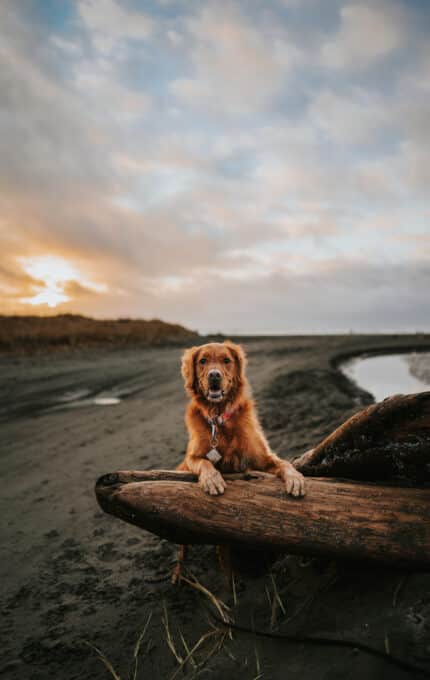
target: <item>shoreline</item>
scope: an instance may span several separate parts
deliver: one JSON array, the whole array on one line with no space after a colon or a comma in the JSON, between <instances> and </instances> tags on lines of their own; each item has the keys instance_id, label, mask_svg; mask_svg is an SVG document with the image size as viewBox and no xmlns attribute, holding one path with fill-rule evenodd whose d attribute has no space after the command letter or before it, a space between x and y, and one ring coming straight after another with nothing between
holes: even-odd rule
<instances>
[{"instance_id":1,"label":"shoreline","mask_svg":"<svg viewBox=\"0 0 430 680\"><path fill-rule=\"evenodd\" d=\"M411 345L395 347L391 346L383 347L379 347L374 349L353 351L337 355L330 360L333 368L339 369L340 365L350 360L361 358L370 358L375 356L400 354L417 353L417 354L430 352L430 339L428 345Z\"/></svg>"}]
</instances>

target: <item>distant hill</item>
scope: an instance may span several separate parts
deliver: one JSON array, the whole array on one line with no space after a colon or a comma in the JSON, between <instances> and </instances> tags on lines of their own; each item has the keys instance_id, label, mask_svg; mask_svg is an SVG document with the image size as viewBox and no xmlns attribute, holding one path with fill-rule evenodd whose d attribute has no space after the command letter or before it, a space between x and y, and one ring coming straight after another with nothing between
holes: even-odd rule
<instances>
[{"instance_id":1,"label":"distant hill","mask_svg":"<svg viewBox=\"0 0 430 680\"><path fill-rule=\"evenodd\" d=\"M197 333L177 324L171 324L157 319L147 320L124 319L110 320L97 320L79 315L64 314L53 316L0 316L0 351L13 352L36 352L50 350L57 348L79 348L100 346L107 347L156 346L183 344L200 338Z\"/></svg>"}]
</instances>

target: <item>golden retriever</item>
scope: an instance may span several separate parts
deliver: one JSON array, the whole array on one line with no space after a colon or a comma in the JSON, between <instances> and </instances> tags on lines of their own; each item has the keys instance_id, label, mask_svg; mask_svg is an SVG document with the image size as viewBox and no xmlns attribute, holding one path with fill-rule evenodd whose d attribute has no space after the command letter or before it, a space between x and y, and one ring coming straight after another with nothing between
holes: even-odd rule
<instances>
[{"instance_id":1,"label":"golden retriever","mask_svg":"<svg viewBox=\"0 0 430 680\"><path fill-rule=\"evenodd\" d=\"M211 343L187 349L182 357L182 372L186 390L190 398L186 414L186 424L189 435L185 458L177 469L189 471L198 475L200 485L204 492L213 495L223 494L226 486L222 473L241 472L250 469L273 473L283 480L287 493L297 497L305 495L304 477L288 462L279 458L270 448L258 419L254 403L249 394L249 388L245 373L246 357L242 347L229 341L219 343ZM183 548L178 560L185 558ZM177 580L180 568L178 563L176 575Z\"/></svg>"},{"instance_id":2,"label":"golden retriever","mask_svg":"<svg viewBox=\"0 0 430 680\"><path fill-rule=\"evenodd\" d=\"M304 477L288 462L279 458L270 448L260 425L253 401L250 397L245 372L246 359L243 347L226 340L222 343L211 343L189 349L183 354L182 371L186 390L191 399L187 409L186 422L189 438L185 458L177 469L191 471L199 476L199 483L203 490L212 495L222 494L226 488L221 472L237 472L249 469L265 471L279 476L285 483L287 493L301 497L305 492Z\"/></svg>"}]
</instances>

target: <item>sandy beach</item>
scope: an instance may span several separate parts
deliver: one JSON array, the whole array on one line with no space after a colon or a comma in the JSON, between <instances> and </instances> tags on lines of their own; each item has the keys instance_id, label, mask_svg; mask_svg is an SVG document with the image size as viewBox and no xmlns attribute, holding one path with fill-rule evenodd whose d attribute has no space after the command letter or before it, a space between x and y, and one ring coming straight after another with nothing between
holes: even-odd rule
<instances>
[{"instance_id":1,"label":"sandy beach","mask_svg":"<svg viewBox=\"0 0 430 680\"><path fill-rule=\"evenodd\" d=\"M181 347L120 350L81 350L29 357L1 357L0 414L2 557L1 673L10 680L87 680L102 680L112 677L88 642L104 652L122 680L133 677L135 642L149 620L140 650L138 680L171 678L179 665L167 643L166 620L177 652L183 659L203 634L213 631L206 615L207 598L186 585L171 586L169 578L176 547L100 512L92 489L98 476L119 469L175 468L187 444L183 417L186 400L180 375ZM212 547L193 548L187 565L200 582L231 606L230 616L241 626L272 632L327 636L359 641L394 654L430 672L430 575L362 565L286 556L278 561L270 574L237 577L237 604L225 590ZM248 353L250 381L270 443L281 456L291 459L315 444L341 422L373 399L337 369L340 359L361 353L430 348L430 335L253 337L241 339ZM176 677L244 678L329 680L420 677L358 650L286 642L275 638L265 638L235 631L230 638L214 632L201 646L195 656ZM114 394L121 401L113 405L95 405L93 397ZM202 668L195 663L210 656Z\"/></svg>"}]
</instances>

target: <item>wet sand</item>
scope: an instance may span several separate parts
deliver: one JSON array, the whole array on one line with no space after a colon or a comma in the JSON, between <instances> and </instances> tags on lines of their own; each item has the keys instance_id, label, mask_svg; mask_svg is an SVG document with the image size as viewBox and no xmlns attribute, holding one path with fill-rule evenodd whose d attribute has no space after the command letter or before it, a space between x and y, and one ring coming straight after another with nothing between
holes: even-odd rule
<instances>
[{"instance_id":1,"label":"wet sand","mask_svg":"<svg viewBox=\"0 0 430 680\"><path fill-rule=\"evenodd\" d=\"M93 493L94 481L102 474L119 469L174 468L181 459L186 443L183 415L186 401L179 372L180 348L77 352L34 357L0 358L0 418L2 549L0 576L2 585L1 654L0 670L9 680L85 679L99 680L112 677L85 640L104 651L123 680L132 677L134 643L151 615L142 646L137 678L171 678L178 666L168 646L162 616L167 610L172 637L181 656L186 656L180 632L190 648L211 628L207 618L205 597L185 585L174 587L168 581L175 550L170 544L100 512ZM238 576L236 605L225 591L212 547L195 548L188 559L191 572L207 587L232 605L231 614L238 625L269 631L353 639L390 652L430 670L430 575L362 565L285 556L273 566L272 575ZM366 351L430 348L430 336L352 336L243 338L249 357L249 375L261 417L273 448L286 458L291 458L315 444L343 420L373 399L336 369L339 359ZM418 678L414 672L401 670L358 650L299 644L235 632L215 651L202 670L189 663L176 677L251 678L304 678L315 679ZM196 661L206 657L222 636L215 633L196 653ZM98 396L120 395L119 404L102 406L91 403ZM82 405L72 405L72 396L81 395ZM279 604L272 606L275 583Z\"/></svg>"}]
</instances>

